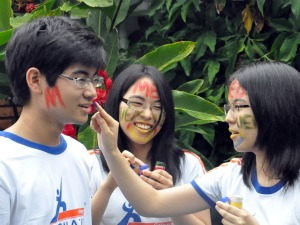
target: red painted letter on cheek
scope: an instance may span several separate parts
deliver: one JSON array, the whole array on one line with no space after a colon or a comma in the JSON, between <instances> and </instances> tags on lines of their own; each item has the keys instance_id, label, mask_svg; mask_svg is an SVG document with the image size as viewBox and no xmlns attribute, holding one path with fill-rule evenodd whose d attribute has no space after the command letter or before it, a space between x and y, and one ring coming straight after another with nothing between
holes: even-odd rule
<instances>
[{"instance_id":1,"label":"red painted letter on cheek","mask_svg":"<svg viewBox=\"0 0 300 225\"><path fill-rule=\"evenodd\" d=\"M62 106L65 106L60 94L60 92L57 86L56 86L52 88L48 87L46 89L46 93L45 98L48 110L50 107L50 105L56 106L56 96L59 102Z\"/></svg>"}]
</instances>

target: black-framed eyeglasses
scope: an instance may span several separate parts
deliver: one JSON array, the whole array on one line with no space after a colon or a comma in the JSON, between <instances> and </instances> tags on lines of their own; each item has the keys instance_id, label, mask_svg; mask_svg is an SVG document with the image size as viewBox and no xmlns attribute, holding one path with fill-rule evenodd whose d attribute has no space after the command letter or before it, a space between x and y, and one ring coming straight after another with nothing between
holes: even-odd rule
<instances>
[{"instance_id":1,"label":"black-framed eyeglasses","mask_svg":"<svg viewBox=\"0 0 300 225\"><path fill-rule=\"evenodd\" d=\"M103 77L102 77L95 75L94 77L90 78L75 78L68 76L64 74L61 74L60 77L64 77L65 78L73 81L78 88L86 88L91 82L94 87L100 87L103 83Z\"/></svg>"},{"instance_id":2,"label":"black-framed eyeglasses","mask_svg":"<svg viewBox=\"0 0 300 225\"><path fill-rule=\"evenodd\" d=\"M240 108L247 108L251 106L246 104L242 105L238 104L234 103L235 104L231 103L233 104L224 104L224 112L226 116L231 109L233 113L238 112L239 112Z\"/></svg>"},{"instance_id":3,"label":"black-framed eyeglasses","mask_svg":"<svg viewBox=\"0 0 300 225\"><path fill-rule=\"evenodd\" d=\"M140 101L136 100L131 100L123 98L121 100L128 105L128 107L136 111L141 112L145 110L148 106L145 102ZM159 102L155 102L149 106L150 109L153 114L160 114L164 115L165 113L166 112L162 111L162 107L160 103Z\"/></svg>"}]
</instances>

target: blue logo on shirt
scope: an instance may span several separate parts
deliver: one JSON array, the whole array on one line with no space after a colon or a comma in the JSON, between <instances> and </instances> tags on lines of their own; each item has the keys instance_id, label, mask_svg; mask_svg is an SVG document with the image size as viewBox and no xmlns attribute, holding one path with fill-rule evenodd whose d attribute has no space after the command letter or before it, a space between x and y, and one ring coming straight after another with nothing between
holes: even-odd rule
<instances>
[{"instance_id":1,"label":"blue logo on shirt","mask_svg":"<svg viewBox=\"0 0 300 225\"><path fill-rule=\"evenodd\" d=\"M56 199L57 203L56 213L54 217L51 221L50 223L52 223L57 222L60 210L61 207L62 209L62 211L66 211L66 204L63 200L62 202L62 179L60 185L60 189L61 190L57 189L57 195Z\"/></svg>"},{"instance_id":2,"label":"blue logo on shirt","mask_svg":"<svg viewBox=\"0 0 300 225\"><path fill-rule=\"evenodd\" d=\"M126 225L128 224L130 219L133 219L133 222L141 222L141 220L140 216L136 213L132 212L134 211L134 208L130 205L132 204L128 203L128 207L126 206L126 202L125 202L122 207L125 212L127 212L126 216L122 219L118 225Z\"/></svg>"}]
</instances>

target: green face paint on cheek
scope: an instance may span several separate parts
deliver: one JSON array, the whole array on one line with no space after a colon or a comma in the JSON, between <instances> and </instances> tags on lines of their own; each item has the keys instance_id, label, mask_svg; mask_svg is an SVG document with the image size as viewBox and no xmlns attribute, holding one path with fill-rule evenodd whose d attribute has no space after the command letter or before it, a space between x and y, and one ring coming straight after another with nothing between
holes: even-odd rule
<instances>
[{"instance_id":1,"label":"green face paint on cheek","mask_svg":"<svg viewBox=\"0 0 300 225\"><path fill-rule=\"evenodd\" d=\"M257 126L254 116L246 114L247 115L238 116L237 120L237 124L238 128L243 129L256 129L257 127Z\"/></svg>"},{"instance_id":2,"label":"green face paint on cheek","mask_svg":"<svg viewBox=\"0 0 300 225\"><path fill-rule=\"evenodd\" d=\"M127 122L130 121L138 115L137 112L134 111L129 109L130 108L121 107L120 112L120 120L123 120Z\"/></svg>"}]
</instances>

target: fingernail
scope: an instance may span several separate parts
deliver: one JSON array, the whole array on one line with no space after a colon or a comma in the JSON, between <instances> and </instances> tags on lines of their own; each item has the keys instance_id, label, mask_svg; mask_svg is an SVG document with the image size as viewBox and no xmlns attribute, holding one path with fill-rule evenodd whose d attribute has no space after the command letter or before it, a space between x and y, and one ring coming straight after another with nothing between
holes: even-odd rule
<instances>
[{"instance_id":1,"label":"fingernail","mask_svg":"<svg viewBox=\"0 0 300 225\"><path fill-rule=\"evenodd\" d=\"M96 102L93 103L96 108L98 109Z\"/></svg>"}]
</instances>

